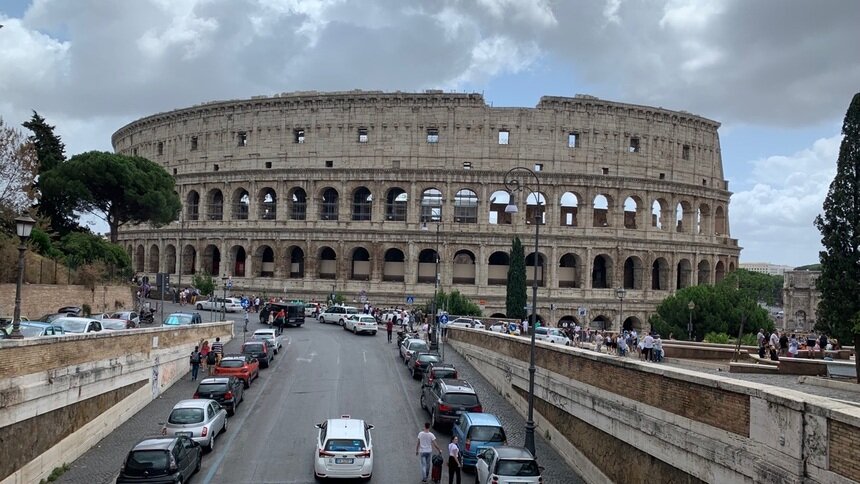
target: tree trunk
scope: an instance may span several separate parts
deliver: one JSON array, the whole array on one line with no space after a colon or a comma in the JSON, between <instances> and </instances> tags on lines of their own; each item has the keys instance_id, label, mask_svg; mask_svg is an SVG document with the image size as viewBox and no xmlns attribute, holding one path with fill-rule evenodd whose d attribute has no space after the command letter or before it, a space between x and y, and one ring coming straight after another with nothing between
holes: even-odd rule
<instances>
[{"instance_id":1,"label":"tree trunk","mask_svg":"<svg viewBox=\"0 0 860 484\"><path fill-rule=\"evenodd\" d=\"M854 333L854 349L855 367L856 373L857 383L860 384L860 355L858 355L858 349L860 349L860 333Z\"/></svg>"},{"instance_id":2,"label":"tree trunk","mask_svg":"<svg viewBox=\"0 0 860 484\"><path fill-rule=\"evenodd\" d=\"M116 222L112 221L108 221L110 230L110 239L112 243L116 244L118 241L118 225Z\"/></svg>"}]
</instances>

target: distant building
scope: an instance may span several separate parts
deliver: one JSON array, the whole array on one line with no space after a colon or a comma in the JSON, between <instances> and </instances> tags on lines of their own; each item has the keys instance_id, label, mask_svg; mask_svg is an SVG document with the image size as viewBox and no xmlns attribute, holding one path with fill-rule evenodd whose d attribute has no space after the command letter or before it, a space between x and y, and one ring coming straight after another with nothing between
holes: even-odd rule
<instances>
[{"instance_id":1,"label":"distant building","mask_svg":"<svg viewBox=\"0 0 860 484\"><path fill-rule=\"evenodd\" d=\"M745 269L749 271L759 273L776 276L782 276L787 271L793 270L793 266L780 265L761 262L756 262L746 263L742 262L738 265L741 269Z\"/></svg>"},{"instance_id":2,"label":"distant building","mask_svg":"<svg viewBox=\"0 0 860 484\"><path fill-rule=\"evenodd\" d=\"M817 308L820 298L820 293L816 286L816 282L820 275L821 271L798 271L790 270L784 272L784 287L783 291L784 303L784 316L782 320L782 329L789 331L810 331L814 328L817 317Z\"/></svg>"}]
</instances>

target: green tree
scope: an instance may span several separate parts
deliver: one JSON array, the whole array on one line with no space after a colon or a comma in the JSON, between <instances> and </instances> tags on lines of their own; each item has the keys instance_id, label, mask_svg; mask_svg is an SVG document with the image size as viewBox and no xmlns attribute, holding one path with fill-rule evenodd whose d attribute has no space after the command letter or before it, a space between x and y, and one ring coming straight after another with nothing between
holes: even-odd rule
<instances>
[{"instance_id":1,"label":"green tree","mask_svg":"<svg viewBox=\"0 0 860 484\"><path fill-rule=\"evenodd\" d=\"M87 232L71 232L60 239L59 248L65 255L67 261L74 261L72 265L90 264L101 262L107 266L119 270L130 268L131 260L128 254L121 246L107 241L100 236Z\"/></svg>"},{"instance_id":2,"label":"green tree","mask_svg":"<svg viewBox=\"0 0 860 484\"><path fill-rule=\"evenodd\" d=\"M816 283L821 293L817 314L817 328L843 341L853 341L853 322L860 313L860 219L860 93L856 93L845 115L842 131L843 136L837 161L836 174L823 205L823 214L816 217L815 224L821 233L824 250L820 252L821 274Z\"/></svg>"},{"instance_id":3,"label":"green tree","mask_svg":"<svg viewBox=\"0 0 860 484\"><path fill-rule=\"evenodd\" d=\"M3 118L0 118L0 212L4 221L9 221L32 205L33 197L32 187L36 177L37 162L35 149L20 131L4 124Z\"/></svg>"},{"instance_id":4,"label":"green tree","mask_svg":"<svg viewBox=\"0 0 860 484\"><path fill-rule=\"evenodd\" d=\"M197 289L199 289L201 294L204 295L209 296L213 295L216 285L214 278L207 272L205 271L201 274L195 274L192 279L192 285Z\"/></svg>"},{"instance_id":5,"label":"green tree","mask_svg":"<svg viewBox=\"0 0 860 484\"><path fill-rule=\"evenodd\" d=\"M448 293L439 290L436 295L436 305L437 309L447 308L449 314L460 316L481 316L481 310L479 306L466 296L455 289ZM428 315L432 313L432 303L428 303L425 309Z\"/></svg>"},{"instance_id":6,"label":"green tree","mask_svg":"<svg viewBox=\"0 0 860 484\"><path fill-rule=\"evenodd\" d=\"M103 219L109 225L111 242L116 242L119 228L127 223L149 223L159 226L175 220L181 207L173 178L160 165L141 157L133 157L105 152L92 151L74 156L70 160L47 172L42 181L42 191L47 194L67 193L75 199L77 210L91 213Z\"/></svg>"},{"instance_id":7,"label":"green tree","mask_svg":"<svg viewBox=\"0 0 860 484\"><path fill-rule=\"evenodd\" d=\"M506 317L511 318L524 319L526 315L525 307L527 298L524 249L521 241L518 236L515 236L512 242L512 246L510 251L509 264L507 276L506 309Z\"/></svg>"},{"instance_id":8,"label":"green tree","mask_svg":"<svg viewBox=\"0 0 860 484\"><path fill-rule=\"evenodd\" d=\"M739 269L727 275L723 282L731 287L735 287L742 292L755 301L764 303L768 305L782 305L782 296L784 277L765 274L749 271L745 269Z\"/></svg>"},{"instance_id":9,"label":"green tree","mask_svg":"<svg viewBox=\"0 0 860 484\"><path fill-rule=\"evenodd\" d=\"M56 168L65 162L65 148L59 136L54 133L55 126L50 125L35 110L31 119L22 125L33 133L28 138L35 148L38 165L36 172L42 177L49 171ZM40 193L37 209L38 214L49 219L51 230L61 236L78 229L77 218L74 213L75 203L68 193L62 192ZM38 181L33 184L37 192L42 190Z\"/></svg>"}]
</instances>

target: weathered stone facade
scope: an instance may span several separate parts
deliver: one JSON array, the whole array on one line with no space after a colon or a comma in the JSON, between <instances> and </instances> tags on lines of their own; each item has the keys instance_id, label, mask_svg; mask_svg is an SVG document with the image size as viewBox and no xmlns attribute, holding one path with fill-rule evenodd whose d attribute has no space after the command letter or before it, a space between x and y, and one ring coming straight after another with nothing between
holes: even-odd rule
<instances>
[{"instance_id":1,"label":"weathered stone facade","mask_svg":"<svg viewBox=\"0 0 860 484\"><path fill-rule=\"evenodd\" d=\"M816 286L816 282L820 275L820 271L802 271L785 271L784 276L784 306L783 329L788 331L807 332L813 330L817 319L817 309L820 298L820 292Z\"/></svg>"},{"instance_id":2,"label":"weathered stone facade","mask_svg":"<svg viewBox=\"0 0 860 484\"><path fill-rule=\"evenodd\" d=\"M181 272L187 285L193 272L230 273L241 291L324 299L333 289L355 299L364 290L375 304L404 304L407 294L425 302L433 293L438 249L440 289L457 290L484 305L486 315L503 313L510 237L518 234L526 246L528 277L532 278L535 215L544 214L539 255L539 313L553 322L563 318L618 328L619 303L614 288L625 286L624 313L626 324L642 325L659 301L681 286L715 283L737 267L740 247L729 235L728 212L730 193L723 177L717 122L683 112L605 101L588 96L542 98L536 108L493 108L478 94L353 92L333 93L308 92L205 104L139 119L113 135L115 151L154 159L175 176L184 207L182 220L165 228L125 227L120 236L139 273ZM543 196L540 209L533 199L514 216L504 213L509 199L503 183L506 170L521 165L538 172ZM589 312L583 319L576 310L583 307Z\"/></svg>"}]
</instances>

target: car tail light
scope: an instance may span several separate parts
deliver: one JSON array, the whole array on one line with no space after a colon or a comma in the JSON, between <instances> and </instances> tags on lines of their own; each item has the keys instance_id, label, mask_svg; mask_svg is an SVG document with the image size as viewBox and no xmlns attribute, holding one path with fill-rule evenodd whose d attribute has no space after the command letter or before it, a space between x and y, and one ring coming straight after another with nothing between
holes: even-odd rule
<instances>
[{"instance_id":1,"label":"car tail light","mask_svg":"<svg viewBox=\"0 0 860 484\"><path fill-rule=\"evenodd\" d=\"M197 399L201 398L200 397L199 393L197 392L194 393L192 398Z\"/></svg>"},{"instance_id":2,"label":"car tail light","mask_svg":"<svg viewBox=\"0 0 860 484\"><path fill-rule=\"evenodd\" d=\"M203 437L207 436L208 432L208 427L206 426L205 425L202 429L201 433L201 437Z\"/></svg>"},{"instance_id":3,"label":"car tail light","mask_svg":"<svg viewBox=\"0 0 860 484\"><path fill-rule=\"evenodd\" d=\"M471 440L467 438L465 442L465 445L464 449L465 451L469 451L471 446Z\"/></svg>"},{"instance_id":4,"label":"car tail light","mask_svg":"<svg viewBox=\"0 0 860 484\"><path fill-rule=\"evenodd\" d=\"M319 449L318 455L320 456L318 457L334 456L334 453L328 452L322 449Z\"/></svg>"},{"instance_id":5,"label":"car tail light","mask_svg":"<svg viewBox=\"0 0 860 484\"><path fill-rule=\"evenodd\" d=\"M233 398L233 394L232 391L229 391L225 393L224 398L227 399L231 399Z\"/></svg>"},{"instance_id":6,"label":"car tail light","mask_svg":"<svg viewBox=\"0 0 860 484\"><path fill-rule=\"evenodd\" d=\"M370 450L366 450L366 451L356 454L357 457L360 457L369 458L371 454L371 452Z\"/></svg>"},{"instance_id":7,"label":"car tail light","mask_svg":"<svg viewBox=\"0 0 860 484\"><path fill-rule=\"evenodd\" d=\"M175 458L171 452L170 456L169 471L174 472L178 470L178 467Z\"/></svg>"},{"instance_id":8,"label":"car tail light","mask_svg":"<svg viewBox=\"0 0 860 484\"><path fill-rule=\"evenodd\" d=\"M482 407L481 405L477 405L477 406L471 408L470 410L473 412L478 413L482 413Z\"/></svg>"},{"instance_id":9,"label":"car tail light","mask_svg":"<svg viewBox=\"0 0 860 484\"><path fill-rule=\"evenodd\" d=\"M499 477L493 474L491 482L494 483L498 483L499 481Z\"/></svg>"},{"instance_id":10,"label":"car tail light","mask_svg":"<svg viewBox=\"0 0 860 484\"><path fill-rule=\"evenodd\" d=\"M442 412L447 412L451 410L451 407L445 404L440 404L439 407L439 411Z\"/></svg>"}]
</instances>

